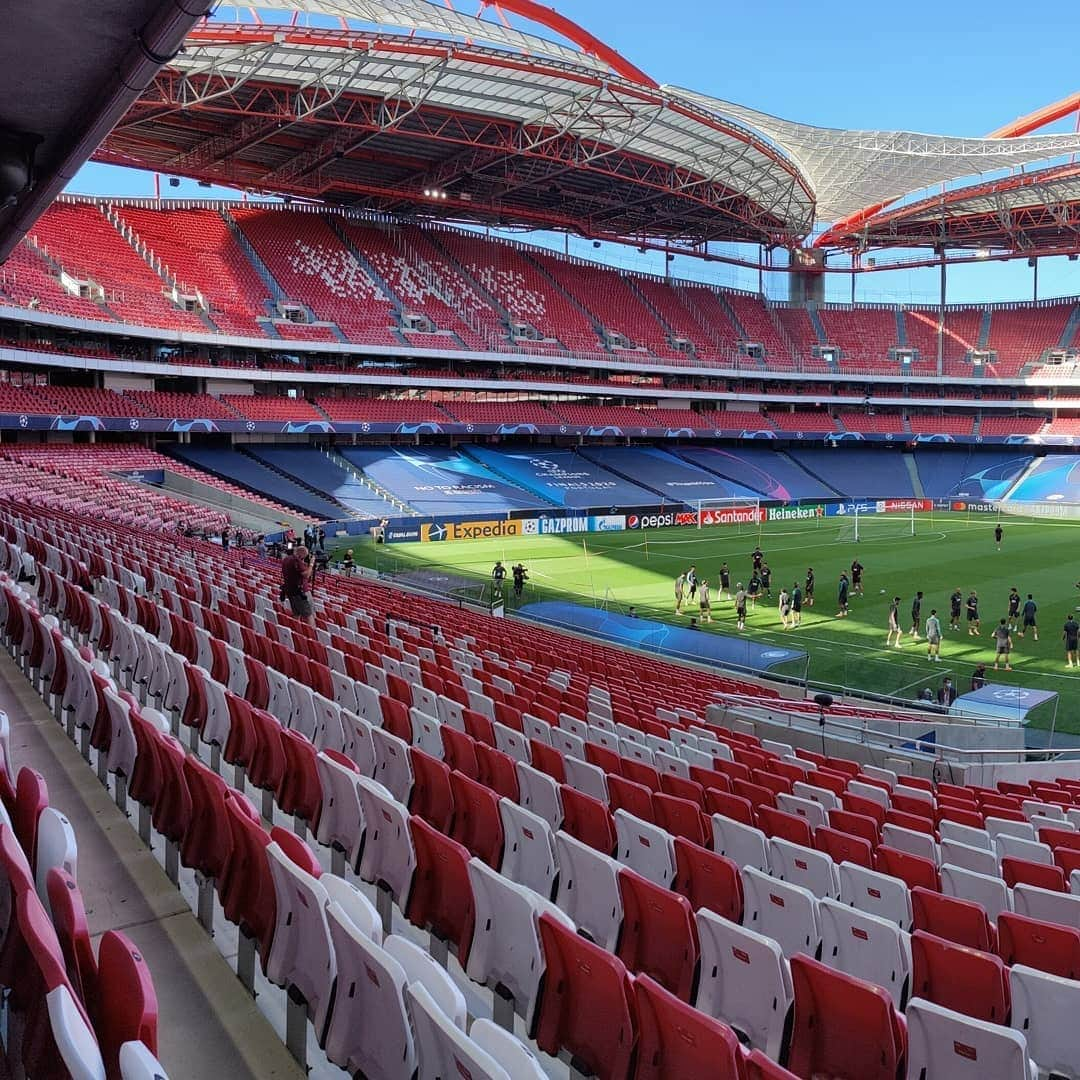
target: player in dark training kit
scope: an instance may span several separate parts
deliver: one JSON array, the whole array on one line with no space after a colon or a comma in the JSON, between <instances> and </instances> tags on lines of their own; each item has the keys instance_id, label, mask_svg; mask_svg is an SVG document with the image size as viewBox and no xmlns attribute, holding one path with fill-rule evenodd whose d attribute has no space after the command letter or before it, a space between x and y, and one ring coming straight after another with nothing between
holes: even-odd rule
<instances>
[{"instance_id":1,"label":"player in dark training kit","mask_svg":"<svg viewBox=\"0 0 1080 1080\"><path fill-rule=\"evenodd\" d=\"M972 589L966 601L966 615L968 626L968 636L980 636L981 632L981 628L977 594Z\"/></svg>"},{"instance_id":2,"label":"player in dark training kit","mask_svg":"<svg viewBox=\"0 0 1080 1080\"><path fill-rule=\"evenodd\" d=\"M725 560L721 565L719 572L719 590L723 592L727 600L731 600L730 573L728 564Z\"/></svg>"},{"instance_id":3,"label":"player in dark training kit","mask_svg":"<svg viewBox=\"0 0 1080 1080\"><path fill-rule=\"evenodd\" d=\"M1032 630L1035 642L1039 640L1038 630L1036 618L1037 606L1033 598L1032 594L1028 594L1027 599L1023 605L1022 618L1022 627L1018 636L1022 638L1024 637L1028 629Z\"/></svg>"},{"instance_id":4,"label":"player in dark training kit","mask_svg":"<svg viewBox=\"0 0 1080 1080\"><path fill-rule=\"evenodd\" d=\"M863 587L862 580L864 568L860 561L856 558L852 563L850 568L851 572L851 585L853 593L860 596L863 596Z\"/></svg>"},{"instance_id":5,"label":"player in dark training kit","mask_svg":"<svg viewBox=\"0 0 1080 1080\"><path fill-rule=\"evenodd\" d=\"M1000 523L996 525L994 533L996 547L998 551L1000 551L1003 537L1003 529Z\"/></svg>"},{"instance_id":6,"label":"player in dark training kit","mask_svg":"<svg viewBox=\"0 0 1080 1080\"><path fill-rule=\"evenodd\" d=\"M813 567L807 569L805 583L805 603L808 608L814 606L814 595L815 581Z\"/></svg>"},{"instance_id":7,"label":"player in dark training kit","mask_svg":"<svg viewBox=\"0 0 1080 1080\"><path fill-rule=\"evenodd\" d=\"M1021 598L1016 586L1013 586L1010 591L1008 599L1008 611L1007 616L1009 629L1015 632L1018 628L1018 624L1021 600Z\"/></svg>"},{"instance_id":8,"label":"player in dark training kit","mask_svg":"<svg viewBox=\"0 0 1080 1080\"><path fill-rule=\"evenodd\" d=\"M960 623L963 600L962 591L958 588L952 592L950 599L950 629L956 631L960 630Z\"/></svg>"}]
</instances>

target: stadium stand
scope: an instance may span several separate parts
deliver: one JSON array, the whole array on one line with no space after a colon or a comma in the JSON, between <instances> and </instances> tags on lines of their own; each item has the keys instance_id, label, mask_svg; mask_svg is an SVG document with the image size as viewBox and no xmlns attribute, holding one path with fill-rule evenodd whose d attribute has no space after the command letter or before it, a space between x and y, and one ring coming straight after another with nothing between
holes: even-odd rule
<instances>
[{"instance_id":1,"label":"stadium stand","mask_svg":"<svg viewBox=\"0 0 1080 1080\"><path fill-rule=\"evenodd\" d=\"M855 365L864 370L884 370L895 368L895 363L889 360L889 350L898 345L896 313L894 309L862 308L841 308L826 304L817 311L825 333L826 343L841 348L841 366Z\"/></svg>"},{"instance_id":2,"label":"stadium stand","mask_svg":"<svg viewBox=\"0 0 1080 1080\"><path fill-rule=\"evenodd\" d=\"M59 269L46 263L44 257L27 241L16 248L0 269L0 297L7 296L17 306L42 309L63 316L94 321L117 321L107 309L90 299L70 292L62 286L59 280Z\"/></svg>"},{"instance_id":3,"label":"stadium stand","mask_svg":"<svg viewBox=\"0 0 1080 1080\"><path fill-rule=\"evenodd\" d=\"M398 508L385 499L327 452L313 447L299 446L277 446L262 444L252 444L245 449L251 456L299 483L320 492L362 517L380 518L399 513Z\"/></svg>"},{"instance_id":4,"label":"stadium stand","mask_svg":"<svg viewBox=\"0 0 1080 1080\"><path fill-rule=\"evenodd\" d=\"M466 451L468 455L506 479L554 505L570 508L603 508L626 506L646 506L655 502L655 494L602 468L571 451L549 450L530 452L494 450L484 446L471 446Z\"/></svg>"},{"instance_id":5,"label":"stadium stand","mask_svg":"<svg viewBox=\"0 0 1080 1080\"><path fill-rule=\"evenodd\" d=\"M239 415L218 399L208 394L190 394L158 391L136 390L126 390L124 396L130 398L145 415L158 417L188 419L235 420Z\"/></svg>"},{"instance_id":6,"label":"stadium stand","mask_svg":"<svg viewBox=\"0 0 1080 1080\"><path fill-rule=\"evenodd\" d=\"M726 481L711 473L661 449L650 447L582 447L578 452L585 458L605 469L647 488L665 501L695 506L700 499L727 498L738 495L756 496L756 492L740 484Z\"/></svg>"},{"instance_id":7,"label":"stadium stand","mask_svg":"<svg viewBox=\"0 0 1080 1080\"><path fill-rule=\"evenodd\" d=\"M161 326L169 329L205 332L208 327L194 314L186 311L167 300L163 294L166 283L128 242L106 217L103 209L94 204L57 202L37 221L32 234L40 247L57 263L77 278L93 281L105 291L104 299L109 309L124 321L139 325Z\"/></svg>"},{"instance_id":8,"label":"stadium stand","mask_svg":"<svg viewBox=\"0 0 1080 1080\"><path fill-rule=\"evenodd\" d=\"M528 1048L507 1035L489 1044L483 985L513 985L514 1008L534 1018L537 1049L568 1052L596 1074L634 1078L632 1046L652 1038L653 1019L675 1009L664 1037L681 1042L689 1023L737 1056L735 1025L757 1053L765 1076L783 1075L768 1051L804 1077L821 1074L892 1078L903 1074L906 1047L899 1007L916 1023L946 994L976 1016L1003 978L1029 1001L1040 979L1071 978L1080 932L1046 917L1070 896L1016 886L1017 912L995 914L1000 960L970 950L947 968L904 947L918 908L913 880L932 869L950 896L962 879L929 837L928 858L849 835L870 850L870 866L833 862L828 853L863 814L830 812L835 827L813 826L817 851L775 836L781 819L769 813L797 775L833 785L844 805L873 805L941 829L960 828L993 859L995 814L1013 814L1014 836L1044 806L1073 807L1080 791L1074 781L1002 784L1000 790L943 785L802 750L773 749L747 733L701 726L696 709L711 689L737 690L740 684L640 657L629 668L618 649L579 643L576 657L548 630L506 625L434 600L408 597L409 623L398 619L406 598L379 584L340 579L316 589L321 629L331 643L273 608L274 576L234 554L220 563L216 614L195 558L150 535L13 505L0 516L0 571L23 565L14 537L41 531L38 593L42 607L65 617L48 635L39 611L4 583L2 633L46 689L56 684L74 733L94 727L100 707L90 676L55 679L60 655L73 676L88 670L91 654L61 649L64 634L86 626L91 647L131 676L133 695L108 740L90 737L105 777L131 770L125 797L151 809L148 822L186 866L207 867L210 850L188 840L187 816L209 822L224 809L233 841L211 875L226 918L240 925L243 951L321 1032L329 1059L359 1067L339 1043L350 1030L360 1052L487 1062L485 1046L528 1064ZM671 820L658 753L683 762L678 737L708 730L715 763L755 770L746 811L754 827L714 812L715 846L732 849L734 836L761 837L762 870L715 855L718 889L742 878L746 926L691 907L674 891L681 846L656 820ZM599 852L568 833L573 790L536 768L565 770L574 758L553 744L576 723L588 732L585 755L608 765L609 802L589 796L608 832ZM1023 1006L1024 1026L999 1011L985 1029L1049 1070L1056 1037ZM371 972L402 971L389 981L423 1008L352 1006L349 994L334 994L327 970L370 987ZM539 961L516 967L485 911L516 912L537 930L528 948ZM441 970L408 945L429 931L454 949L473 990L468 1004ZM452 648L476 684L464 724L410 721L407 706L420 700L449 718L466 678L449 665ZM975 1021L952 1012L945 1035L920 1034L911 1054L953 1055L956 1039L976 1040ZM454 816L435 810L422 772L442 756ZM188 733L193 754L150 722L149 701L159 699ZM243 792L250 786L271 818L297 816L299 835L264 826ZM724 953L738 961L741 1007L718 991ZM154 673L172 653L187 677L158 696ZM152 599L140 598L118 579L128 559L144 574ZM800 867L821 867L820 895L780 877ZM617 807L629 774L649 781L635 797L642 818ZM652 746L585 723L586 713L657 739ZM358 1024L367 1014L398 1033L390 1050ZM561 870L554 904L523 881L551 881L553 851ZM215 644L212 668L198 668L195 625ZM803 920L822 946L820 962L798 953ZM380 661L355 682L337 667L363 661L366 650ZM242 681L225 649L235 634L246 643ZM683 728L671 706L681 697L700 726ZM541 709L550 701L550 721L532 715L526 740L522 708ZM762 912L789 948L752 926ZM190 601L157 584L159 576L192 591ZM399 912L405 945L384 934ZM993 983L973 963L982 955L999 973ZM1044 839L1061 846L1072 833L1043 829ZM214 782L211 768L249 763ZM699 954L709 977L692 986ZM466 1009L483 1012L466 1036ZM941 941L917 927L912 942ZM643 987L656 1001L630 1006ZM541 836L526 859L518 843ZM156 637L167 623L174 649ZM300 692L309 681L331 696ZM661 700L671 722L650 711ZM510 970L535 974L508 983ZM92 573L94 594L78 584Z\"/></svg>"},{"instance_id":9,"label":"stadium stand","mask_svg":"<svg viewBox=\"0 0 1080 1080\"><path fill-rule=\"evenodd\" d=\"M808 473L793 458L782 452L743 445L736 452L714 448L688 447L680 449L677 453L692 463L713 472L726 479L745 484L759 493L761 497L786 501L796 499L835 498L839 493L819 478Z\"/></svg>"},{"instance_id":10,"label":"stadium stand","mask_svg":"<svg viewBox=\"0 0 1080 1080\"><path fill-rule=\"evenodd\" d=\"M192 465L204 472L238 484L244 489L262 497L277 500L303 512L324 520L330 520L351 516L345 507L286 477L282 472L271 468L238 449L193 445L177 445L171 448L172 455L179 461Z\"/></svg>"},{"instance_id":11,"label":"stadium stand","mask_svg":"<svg viewBox=\"0 0 1080 1080\"><path fill-rule=\"evenodd\" d=\"M1032 459L1015 451L986 449L975 451L961 448L938 449L924 445L917 449L914 458L924 493L929 497L939 498L953 495L975 497L994 497L985 495L987 482L1008 487L1010 482L1026 468Z\"/></svg>"},{"instance_id":12,"label":"stadium stand","mask_svg":"<svg viewBox=\"0 0 1080 1080\"><path fill-rule=\"evenodd\" d=\"M801 466L814 475L828 478L829 484L847 496L863 497L887 491L898 497L914 497L912 481L903 457L900 453L878 452L841 445L836 450L796 447L791 450L791 457Z\"/></svg>"},{"instance_id":13,"label":"stadium stand","mask_svg":"<svg viewBox=\"0 0 1080 1080\"><path fill-rule=\"evenodd\" d=\"M399 345L404 342L391 329L398 324L394 305L381 286L325 220L314 214L293 214L280 211L236 208L230 212L245 237L285 294L283 299L308 306L317 320L327 320L337 325L350 340L374 344Z\"/></svg>"},{"instance_id":14,"label":"stadium stand","mask_svg":"<svg viewBox=\"0 0 1080 1080\"><path fill-rule=\"evenodd\" d=\"M1043 430L1047 422L1045 417L1020 415L1012 416L1006 416L984 413L980 421L980 432L985 435L996 435L1000 436L1033 434L1037 434Z\"/></svg>"},{"instance_id":15,"label":"stadium stand","mask_svg":"<svg viewBox=\"0 0 1080 1080\"><path fill-rule=\"evenodd\" d=\"M904 418L901 414L888 412L862 412L851 410L841 410L836 417L844 430L856 432L902 434L908 431ZM933 427L929 430L939 430Z\"/></svg>"},{"instance_id":16,"label":"stadium stand","mask_svg":"<svg viewBox=\"0 0 1080 1080\"><path fill-rule=\"evenodd\" d=\"M251 337L265 336L264 328L255 317L267 314L270 294L219 212L210 209L184 208L161 210L118 204L116 211L121 220L130 226L170 270L176 279L201 293L209 306L209 314L215 326L223 333Z\"/></svg>"},{"instance_id":17,"label":"stadium stand","mask_svg":"<svg viewBox=\"0 0 1080 1080\"><path fill-rule=\"evenodd\" d=\"M467 455L456 451L437 448L374 448L342 447L340 451L343 457L370 477L393 496L422 514L441 515L460 513L502 513L515 509L550 507L551 503L509 482Z\"/></svg>"},{"instance_id":18,"label":"stadium stand","mask_svg":"<svg viewBox=\"0 0 1080 1080\"><path fill-rule=\"evenodd\" d=\"M325 420L326 416L305 399L289 397L283 395L261 394L237 395L223 394L220 399L221 403L241 417L257 421L283 421Z\"/></svg>"},{"instance_id":19,"label":"stadium stand","mask_svg":"<svg viewBox=\"0 0 1080 1080\"><path fill-rule=\"evenodd\" d=\"M971 367L964 362L971 350L978 348L984 313L981 309L950 309L946 311L943 341L943 355L946 374L961 375L971 375ZM918 350L920 368L925 370L930 365L936 365L938 342L938 313L936 309L907 309L903 315L907 343Z\"/></svg>"},{"instance_id":20,"label":"stadium stand","mask_svg":"<svg viewBox=\"0 0 1080 1080\"><path fill-rule=\"evenodd\" d=\"M768 420L777 430L782 431L802 433L829 433L838 431L837 423L827 411L815 410L814 411L797 409L790 411L779 409L771 409L767 415Z\"/></svg>"},{"instance_id":21,"label":"stadium stand","mask_svg":"<svg viewBox=\"0 0 1080 1080\"><path fill-rule=\"evenodd\" d=\"M1074 310L1075 304L1056 303L1036 306L999 307L993 309L986 348L997 353L993 364L995 376L1008 377L1018 375L1024 366L1041 360L1047 349L1059 345Z\"/></svg>"},{"instance_id":22,"label":"stadium stand","mask_svg":"<svg viewBox=\"0 0 1080 1080\"><path fill-rule=\"evenodd\" d=\"M561 425L565 418L541 403L525 401L506 401L494 402L445 400L441 404L442 409L453 419L466 423L529 424L540 425Z\"/></svg>"},{"instance_id":23,"label":"stadium stand","mask_svg":"<svg viewBox=\"0 0 1080 1080\"><path fill-rule=\"evenodd\" d=\"M439 424L451 418L434 402L412 398L380 398L343 396L339 397L316 397L314 404L333 421L376 422L398 422L408 424L431 423Z\"/></svg>"}]
</instances>

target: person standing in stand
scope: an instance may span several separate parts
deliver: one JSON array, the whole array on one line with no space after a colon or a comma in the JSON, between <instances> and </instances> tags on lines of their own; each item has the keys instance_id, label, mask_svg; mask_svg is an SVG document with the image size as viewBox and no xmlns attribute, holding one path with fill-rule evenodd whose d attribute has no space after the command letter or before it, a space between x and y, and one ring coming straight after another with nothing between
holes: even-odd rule
<instances>
[{"instance_id":1,"label":"person standing in stand","mask_svg":"<svg viewBox=\"0 0 1080 1080\"><path fill-rule=\"evenodd\" d=\"M313 576L313 564L311 556L307 548L300 544L282 562L281 600L289 605L290 610L295 617L310 626L315 626L314 610L311 595Z\"/></svg>"}]
</instances>

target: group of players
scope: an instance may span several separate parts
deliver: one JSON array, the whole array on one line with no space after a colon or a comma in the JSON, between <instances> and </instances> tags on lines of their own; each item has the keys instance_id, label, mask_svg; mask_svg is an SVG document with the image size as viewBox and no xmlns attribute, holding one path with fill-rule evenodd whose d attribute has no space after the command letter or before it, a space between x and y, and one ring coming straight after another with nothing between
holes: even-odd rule
<instances>
[{"instance_id":1,"label":"group of players","mask_svg":"<svg viewBox=\"0 0 1080 1080\"><path fill-rule=\"evenodd\" d=\"M772 571L761 549L758 545L751 554L751 572L746 585L739 581L732 593L730 568L726 560L721 565L718 576L717 599L722 592L725 600L734 602L738 630L744 630L748 608L753 610L762 597L773 599ZM701 622L712 623L712 587L707 578L698 575L696 565L692 565L676 577L674 585L675 614L685 614L685 605L697 602ZM814 570L808 567L804 589L797 580L789 588L780 586L777 599L783 629L793 629L801 625L803 606L813 606L815 583Z\"/></svg>"},{"instance_id":2,"label":"group of players","mask_svg":"<svg viewBox=\"0 0 1080 1080\"><path fill-rule=\"evenodd\" d=\"M1022 639L1029 631L1038 642L1038 606L1031 592L1023 599L1017 587L1012 586L1008 596L1007 613L990 632L995 648L994 670L1012 671L1011 660L1015 636ZM745 587L740 580L732 593L730 568L726 561L721 564L716 598L734 602L737 630L745 630L747 609L754 609L761 598L773 599L772 572L759 545L751 554L751 574ZM713 588L707 578L698 575L695 564L674 579L675 614L687 614L686 605L697 603L701 623L712 623ZM928 659L939 663L943 631L936 607L923 617L924 593L919 589L912 598L908 633L913 642L925 639ZM786 630L800 627L803 608L814 605L815 577L813 567L808 567L803 588L797 580L789 588L781 585L777 598L781 627ZM968 636L981 637L980 599L974 588L966 596L956 587L949 598L949 630L960 631L962 614L966 619ZM851 595L864 596L864 567L856 556L848 571L841 572L837 585L838 619L849 616ZM1080 668L1080 624L1071 612L1064 623L1062 636L1068 668ZM896 595L889 606L886 647L901 648L904 634L901 612L902 598ZM1002 529L1000 525L994 531L996 547L1001 551Z\"/></svg>"}]
</instances>

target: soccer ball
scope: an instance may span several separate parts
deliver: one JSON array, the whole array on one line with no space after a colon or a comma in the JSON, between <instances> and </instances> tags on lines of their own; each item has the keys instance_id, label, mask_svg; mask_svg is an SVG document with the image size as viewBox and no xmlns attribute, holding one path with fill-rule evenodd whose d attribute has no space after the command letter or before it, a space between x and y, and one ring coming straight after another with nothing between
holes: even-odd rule
<instances>
[{"instance_id":1,"label":"soccer ball","mask_svg":"<svg viewBox=\"0 0 1080 1080\"><path fill-rule=\"evenodd\" d=\"M883 588L882 588L879 590L880 594L885 594L886 590Z\"/></svg>"}]
</instances>

